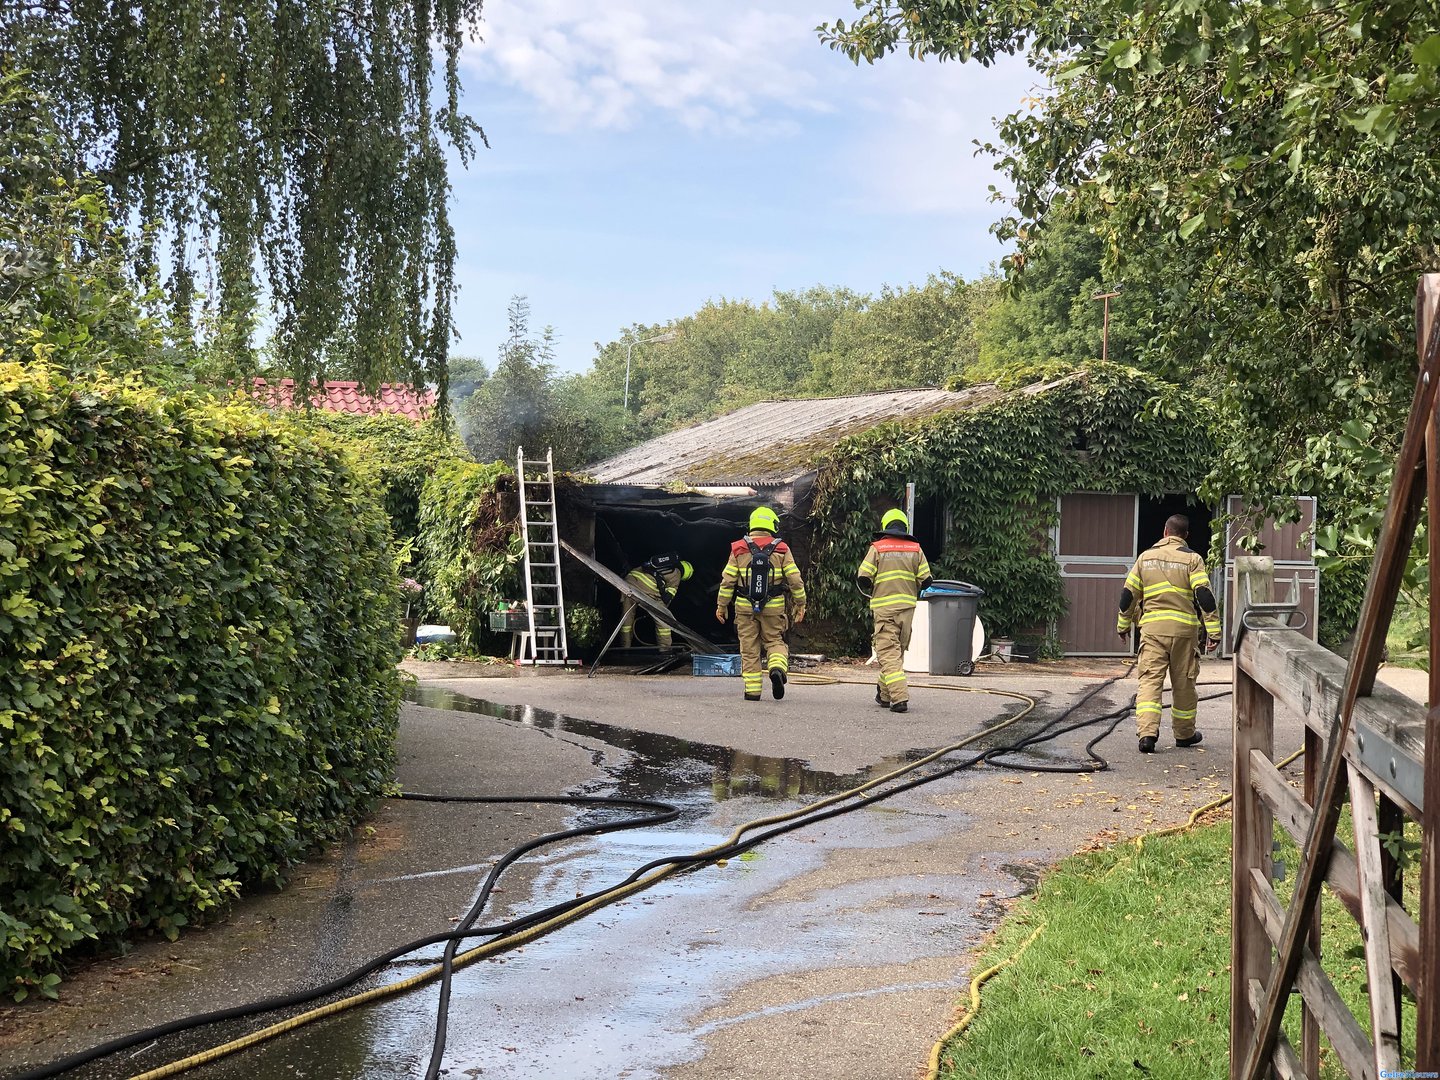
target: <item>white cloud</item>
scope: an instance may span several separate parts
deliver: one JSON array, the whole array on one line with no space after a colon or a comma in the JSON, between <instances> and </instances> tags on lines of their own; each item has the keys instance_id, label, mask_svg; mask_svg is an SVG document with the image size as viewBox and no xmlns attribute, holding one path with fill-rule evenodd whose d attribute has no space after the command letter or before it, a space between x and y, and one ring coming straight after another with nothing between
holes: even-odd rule
<instances>
[{"instance_id":1,"label":"white cloud","mask_svg":"<svg viewBox=\"0 0 1440 1080\"><path fill-rule=\"evenodd\" d=\"M976 142L997 142L994 119L1023 108L1037 81L1035 73L1017 58L984 69L977 64L919 63L896 56L875 67L876 79L865 95L869 114L855 142L844 149L845 165L860 179L860 197L883 203L886 209L913 214L998 214L990 202L989 185L1009 190L1004 177L993 170L994 159L986 154L976 155Z\"/></svg>"},{"instance_id":2,"label":"white cloud","mask_svg":"<svg viewBox=\"0 0 1440 1080\"><path fill-rule=\"evenodd\" d=\"M794 114L823 112L828 108L805 52L820 50L812 31L819 19L763 3L687 2L672 0L491 0L485 5L484 44L465 49L466 63L484 80L494 80L523 92L539 106L543 123L556 128L624 129L637 125L648 112L667 114L692 131L740 133L782 131L794 124Z\"/></svg>"}]
</instances>

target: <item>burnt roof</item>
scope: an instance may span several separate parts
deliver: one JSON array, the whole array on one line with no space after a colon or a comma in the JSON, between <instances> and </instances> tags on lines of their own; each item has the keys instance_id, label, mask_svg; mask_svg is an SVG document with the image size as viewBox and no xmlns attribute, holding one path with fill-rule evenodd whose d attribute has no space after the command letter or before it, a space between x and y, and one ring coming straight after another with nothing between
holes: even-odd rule
<instances>
[{"instance_id":1,"label":"burnt roof","mask_svg":"<svg viewBox=\"0 0 1440 1080\"><path fill-rule=\"evenodd\" d=\"M657 486L680 483L690 487L744 486L757 488L788 485L816 470L819 457L840 439L889 421L918 419L955 410L977 408L1008 395L991 383L956 391L929 388L883 391L839 397L760 402L697 425L660 436L582 470L597 482ZM1027 387L1022 392L1039 392L1054 383Z\"/></svg>"}]
</instances>

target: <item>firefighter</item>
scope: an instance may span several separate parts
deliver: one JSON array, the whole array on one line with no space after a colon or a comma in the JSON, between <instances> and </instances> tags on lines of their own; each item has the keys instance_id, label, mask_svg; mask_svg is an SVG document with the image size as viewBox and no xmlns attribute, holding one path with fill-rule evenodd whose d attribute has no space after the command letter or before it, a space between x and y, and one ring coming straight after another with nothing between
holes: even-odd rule
<instances>
[{"instance_id":1,"label":"firefighter","mask_svg":"<svg viewBox=\"0 0 1440 1080\"><path fill-rule=\"evenodd\" d=\"M760 701L765 674L768 669L773 696L777 700L784 696L788 670L788 647L783 636L789 623L786 611L787 596L793 607L793 622L797 625L804 621L806 595L799 569L787 545L776 537L778 518L773 510L761 506L750 514L748 536L733 543L717 597L716 620L723 623L732 599L735 603L735 623L741 651L744 698L749 701ZM751 570L763 562L768 570L763 574Z\"/></svg>"},{"instance_id":2,"label":"firefighter","mask_svg":"<svg viewBox=\"0 0 1440 1080\"><path fill-rule=\"evenodd\" d=\"M693 574L693 566L672 552L649 560L625 575L628 583L667 610L681 582L689 580ZM622 612L621 635L622 646L629 649L632 644L637 601L626 598ZM657 644L663 652L673 649L672 628L655 619Z\"/></svg>"},{"instance_id":3,"label":"firefighter","mask_svg":"<svg viewBox=\"0 0 1440 1080\"><path fill-rule=\"evenodd\" d=\"M902 657L910 642L915 607L920 592L931 583L932 573L920 544L909 533L908 516L900 509L891 509L882 516L882 531L877 533L857 571L857 580L862 591L870 596L869 604L873 619L873 646L880 668L875 701L893 712L904 713L908 708L908 689Z\"/></svg>"},{"instance_id":4,"label":"firefighter","mask_svg":"<svg viewBox=\"0 0 1440 1080\"><path fill-rule=\"evenodd\" d=\"M1160 729L1163 687L1168 669L1172 687L1171 726L1178 747L1192 747L1202 742L1202 734L1196 730L1198 699L1195 684L1198 675L1197 634L1203 623L1207 652L1219 645L1220 627L1217 605L1202 557L1188 546L1189 520L1183 515L1172 515L1165 523L1163 539L1141 554L1127 577L1120 597L1117 633L1127 639L1137 621L1141 631L1138 664L1139 686L1136 702L1136 719L1140 753L1154 753Z\"/></svg>"}]
</instances>

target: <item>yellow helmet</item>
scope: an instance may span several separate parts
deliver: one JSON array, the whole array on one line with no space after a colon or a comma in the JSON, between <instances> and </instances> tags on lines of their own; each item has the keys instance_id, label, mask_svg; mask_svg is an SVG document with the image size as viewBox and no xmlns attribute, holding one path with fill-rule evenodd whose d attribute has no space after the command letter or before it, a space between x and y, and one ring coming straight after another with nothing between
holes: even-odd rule
<instances>
[{"instance_id":1,"label":"yellow helmet","mask_svg":"<svg viewBox=\"0 0 1440 1080\"><path fill-rule=\"evenodd\" d=\"M909 533L909 521L907 515L901 510L897 508L887 511L882 518L882 530L889 530L890 526L897 522L901 525L903 531Z\"/></svg>"},{"instance_id":2,"label":"yellow helmet","mask_svg":"<svg viewBox=\"0 0 1440 1080\"><path fill-rule=\"evenodd\" d=\"M763 530L774 534L778 532L779 519L773 510L767 507L758 507L750 514L749 525L750 530Z\"/></svg>"},{"instance_id":3,"label":"yellow helmet","mask_svg":"<svg viewBox=\"0 0 1440 1080\"><path fill-rule=\"evenodd\" d=\"M681 560L681 581L688 580L693 576L693 566L689 561Z\"/></svg>"}]
</instances>

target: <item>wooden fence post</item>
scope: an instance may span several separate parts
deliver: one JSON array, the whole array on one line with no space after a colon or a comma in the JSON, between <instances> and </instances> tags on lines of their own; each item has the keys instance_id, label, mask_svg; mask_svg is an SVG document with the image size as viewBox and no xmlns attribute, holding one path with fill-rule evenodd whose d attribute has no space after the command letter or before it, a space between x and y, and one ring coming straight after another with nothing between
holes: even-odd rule
<instances>
[{"instance_id":1,"label":"wooden fence post","mask_svg":"<svg viewBox=\"0 0 1440 1080\"><path fill-rule=\"evenodd\" d=\"M1255 1016L1251 1004L1250 981L1255 980L1266 986L1271 974L1271 943L1264 926L1251 905L1250 869L1259 869L1268 879L1272 872L1273 818L1270 810L1251 785L1250 752L1257 749L1267 758L1273 757L1273 697L1240 667L1238 651L1234 661L1234 693L1235 725L1233 740L1231 1035L1231 1078L1235 1080L1242 1076L1245 1052L1255 1038Z\"/></svg>"}]
</instances>

